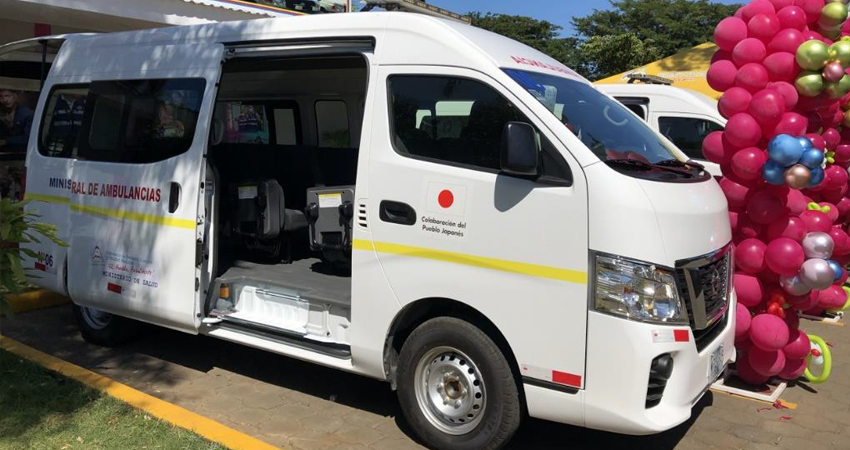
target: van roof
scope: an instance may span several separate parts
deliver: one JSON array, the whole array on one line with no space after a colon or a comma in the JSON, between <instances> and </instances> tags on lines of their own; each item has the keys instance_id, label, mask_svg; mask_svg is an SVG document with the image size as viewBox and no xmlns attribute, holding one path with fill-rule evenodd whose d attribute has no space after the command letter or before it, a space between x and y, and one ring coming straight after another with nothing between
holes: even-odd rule
<instances>
[{"instance_id":1,"label":"van roof","mask_svg":"<svg viewBox=\"0 0 850 450\"><path fill-rule=\"evenodd\" d=\"M698 108L707 108L714 113L717 108L717 101L701 93L688 89L665 85L651 84L633 83L631 84L596 84L595 87L603 92L613 96L650 96L656 98L662 98L679 103L684 102L697 105Z\"/></svg>"},{"instance_id":2,"label":"van roof","mask_svg":"<svg viewBox=\"0 0 850 450\"><path fill-rule=\"evenodd\" d=\"M90 50L130 46L215 43L228 44L280 40L361 37L371 37L377 41L375 52L380 65L434 65L472 67L486 71L502 68L520 69L558 75L584 81L582 77L556 60L530 47L502 36L465 24L415 13L393 12L372 12L368 13L328 14L283 18L257 19L171 27L93 35L67 35L68 51L64 51L56 70L64 76L84 75L91 72L91 61L86 57ZM101 61L106 52L98 52Z\"/></svg>"}]
</instances>

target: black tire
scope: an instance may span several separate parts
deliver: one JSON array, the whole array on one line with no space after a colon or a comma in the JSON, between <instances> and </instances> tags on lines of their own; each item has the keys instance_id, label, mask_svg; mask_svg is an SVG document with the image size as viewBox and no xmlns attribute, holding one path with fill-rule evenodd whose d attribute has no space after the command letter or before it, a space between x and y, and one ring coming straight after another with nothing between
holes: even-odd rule
<instances>
[{"instance_id":1,"label":"black tire","mask_svg":"<svg viewBox=\"0 0 850 450\"><path fill-rule=\"evenodd\" d=\"M509 363L497 345L482 330L467 322L453 317L438 317L425 322L415 329L404 343L399 358L397 372L398 396L402 411L408 423L425 444L434 449L447 450L495 450L501 448L513 437L521 422L522 411L518 387ZM448 407L450 415L460 412L461 416L447 416L438 411L443 408L432 400L432 395L441 396L443 404L460 400ZM432 370L443 380L432 383L425 382ZM472 416L475 410L467 410L465 404L481 411L466 423L458 423ZM462 371L457 373L463 379L452 386L456 367ZM475 398L481 398L479 408L475 408ZM469 372L469 378L462 370ZM417 391L417 383L422 387ZM447 428L453 432L443 431Z\"/></svg>"},{"instance_id":2,"label":"black tire","mask_svg":"<svg viewBox=\"0 0 850 450\"><path fill-rule=\"evenodd\" d=\"M103 316L94 322L91 315L92 309L84 310L84 308L72 303L73 312L82 336L87 342L101 346L112 347L119 346L129 341L137 335L140 327L140 323L130 319L93 310Z\"/></svg>"}]
</instances>

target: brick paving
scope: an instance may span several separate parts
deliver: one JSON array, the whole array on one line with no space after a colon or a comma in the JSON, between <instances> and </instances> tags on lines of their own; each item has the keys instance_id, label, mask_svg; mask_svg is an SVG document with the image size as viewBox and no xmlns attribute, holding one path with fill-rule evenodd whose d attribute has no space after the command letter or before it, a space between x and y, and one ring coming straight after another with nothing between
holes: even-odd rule
<instances>
[{"instance_id":1,"label":"brick paving","mask_svg":"<svg viewBox=\"0 0 850 450\"><path fill-rule=\"evenodd\" d=\"M0 331L4 335L201 414L280 447L295 450L352 449L420 449L400 415L395 395L385 383L206 337L189 335L155 327L145 327L142 338L118 350L91 346L81 340L68 305L20 314L2 321ZM653 436L633 437L579 428L532 419L525 422L510 446L514 449L745 449L752 450L775 449L813 450L850 448L850 328L803 321L802 328L833 343L833 375L825 385L791 385L781 398L799 404L796 410L763 409L766 405L710 392L696 405L692 419L673 430Z\"/></svg>"}]
</instances>

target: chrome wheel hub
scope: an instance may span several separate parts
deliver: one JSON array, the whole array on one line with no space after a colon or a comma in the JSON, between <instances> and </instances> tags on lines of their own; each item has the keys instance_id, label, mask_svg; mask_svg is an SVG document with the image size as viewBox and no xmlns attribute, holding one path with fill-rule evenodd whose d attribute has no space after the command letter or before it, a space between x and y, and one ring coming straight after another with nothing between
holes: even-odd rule
<instances>
[{"instance_id":1,"label":"chrome wheel hub","mask_svg":"<svg viewBox=\"0 0 850 450\"><path fill-rule=\"evenodd\" d=\"M427 352L421 359L416 368L415 377L415 387L417 402L424 415L433 426L448 434L459 435L472 431L482 419L486 403L486 393L484 383L477 366L469 357L458 350L450 347L438 347Z\"/></svg>"},{"instance_id":2,"label":"chrome wheel hub","mask_svg":"<svg viewBox=\"0 0 850 450\"><path fill-rule=\"evenodd\" d=\"M88 307L81 307L82 316L87 325L88 326L93 329L100 330L106 328L110 323L112 319L112 315L94 308Z\"/></svg>"}]
</instances>

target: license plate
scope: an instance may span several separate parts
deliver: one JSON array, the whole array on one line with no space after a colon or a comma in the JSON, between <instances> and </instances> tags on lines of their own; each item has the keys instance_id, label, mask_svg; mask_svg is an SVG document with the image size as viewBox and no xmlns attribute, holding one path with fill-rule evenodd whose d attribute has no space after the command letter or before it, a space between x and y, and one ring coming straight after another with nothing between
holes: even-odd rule
<instances>
[{"instance_id":1,"label":"license plate","mask_svg":"<svg viewBox=\"0 0 850 450\"><path fill-rule=\"evenodd\" d=\"M724 349L723 345L720 345L711 353L707 376L709 383L713 383L721 374L725 367L724 353Z\"/></svg>"}]
</instances>

